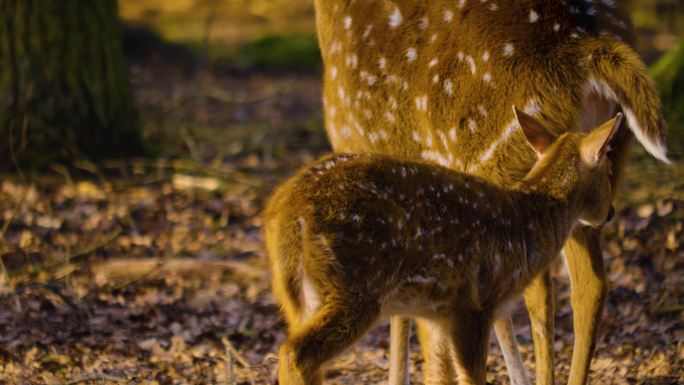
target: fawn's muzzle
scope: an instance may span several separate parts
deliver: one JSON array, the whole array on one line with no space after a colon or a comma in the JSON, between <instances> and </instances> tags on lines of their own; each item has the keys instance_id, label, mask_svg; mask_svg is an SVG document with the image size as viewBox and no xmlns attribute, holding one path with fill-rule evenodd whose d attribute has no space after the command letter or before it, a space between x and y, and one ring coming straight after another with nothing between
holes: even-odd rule
<instances>
[{"instance_id":1,"label":"fawn's muzzle","mask_svg":"<svg viewBox=\"0 0 684 385\"><path fill-rule=\"evenodd\" d=\"M611 204L611 206L608 213L606 220L606 222L610 222L613 218L615 214L615 210L613 206Z\"/></svg>"}]
</instances>

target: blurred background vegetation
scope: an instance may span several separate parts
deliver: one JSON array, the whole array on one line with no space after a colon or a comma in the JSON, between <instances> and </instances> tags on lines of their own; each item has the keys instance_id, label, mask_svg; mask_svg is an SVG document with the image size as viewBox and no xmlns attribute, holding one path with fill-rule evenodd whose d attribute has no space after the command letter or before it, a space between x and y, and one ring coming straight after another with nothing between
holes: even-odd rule
<instances>
[{"instance_id":1,"label":"blurred background vegetation","mask_svg":"<svg viewBox=\"0 0 684 385\"><path fill-rule=\"evenodd\" d=\"M313 1L301 0L149 0L144 2L133 0L119 0L121 18L131 25L148 28L158 34L163 40L181 44L202 53L208 52L212 59L227 61L236 68L247 69L257 67L276 69L290 69L309 70L321 67L315 37ZM647 63L653 63L665 52L675 47L684 33L684 4L679 0L625 0L625 6L630 12L639 36L636 47ZM212 47L207 52L207 42Z\"/></svg>"},{"instance_id":2,"label":"blurred background vegetation","mask_svg":"<svg viewBox=\"0 0 684 385\"><path fill-rule=\"evenodd\" d=\"M313 2L304 0L150 0L142 2L135 0L119 0L120 13L128 32L146 30L156 35L162 41L180 45L193 53L205 56L214 63L235 71L250 71L254 70L310 72L320 70L321 64L315 33ZM646 63L652 67L652 74L658 82L670 122L673 139L673 151L678 154L684 146L684 52L684 3L680 0L625 0L624 5L631 14L637 33L636 48Z\"/></svg>"},{"instance_id":3,"label":"blurred background vegetation","mask_svg":"<svg viewBox=\"0 0 684 385\"><path fill-rule=\"evenodd\" d=\"M192 53L205 57L216 66L233 71L307 72L320 71L321 64L315 32L313 1L271 0L178 0L174 1L156 0L141 1L135 0L119 0L120 13L129 35L137 36L135 32L147 31L163 42L179 45ZM648 65L652 67L652 74L657 81L661 90L666 113L671 124L671 150L677 157L684 147L684 3L680 0L625 0L624 5L631 14L637 33L636 48ZM135 42L124 45L129 47L134 46Z\"/></svg>"},{"instance_id":4,"label":"blurred background vegetation","mask_svg":"<svg viewBox=\"0 0 684 385\"><path fill-rule=\"evenodd\" d=\"M214 161L239 154L256 153L263 157L278 156L289 137L304 136L315 149L314 154L328 149L320 115L320 72L322 65L315 33L313 0L102 0L99 5L63 6L47 1L0 0L0 54L7 55L8 59L0 62L0 108L11 112L0 116L0 169L14 170L19 167L44 170L57 164L70 164L74 158L95 159L143 155L173 157L192 157L196 160ZM684 147L684 5L681 0L624 0L638 33L635 47L649 66L660 88L672 135L670 152L679 157ZM129 74L135 99L131 98L126 79ZM121 22L120 38L117 28L117 17Z\"/></svg>"}]
</instances>

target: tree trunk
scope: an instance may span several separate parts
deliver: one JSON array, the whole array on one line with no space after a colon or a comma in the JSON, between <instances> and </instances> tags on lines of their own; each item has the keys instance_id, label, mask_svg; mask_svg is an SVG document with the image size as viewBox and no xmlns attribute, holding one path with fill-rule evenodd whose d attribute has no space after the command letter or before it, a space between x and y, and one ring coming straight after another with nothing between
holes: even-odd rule
<instances>
[{"instance_id":1,"label":"tree trunk","mask_svg":"<svg viewBox=\"0 0 684 385\"><path fill-rule=\"evenodd\" d=\"M135 110L121 47L121 39L116 0L78 1L30 0L0 0L0 169L14 167L41 168L51 163L86 157L94 160L129 155L138 152L141 147L138 115Z\"/></svg>"}]
</instances>

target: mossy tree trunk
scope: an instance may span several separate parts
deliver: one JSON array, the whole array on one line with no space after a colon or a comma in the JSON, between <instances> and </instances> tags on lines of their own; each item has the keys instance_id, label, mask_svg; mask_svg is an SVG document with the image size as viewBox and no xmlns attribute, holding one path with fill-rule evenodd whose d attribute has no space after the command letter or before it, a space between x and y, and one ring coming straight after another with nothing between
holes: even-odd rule
<instances>
[{"instance_id":1,"label":"mossy tree trunk","mask_svg":"<svg viewBox=\"0 0 684 385\"><path fill-rule=\"evenodd\" d=\"M33 168L46 166L51 162L61 162L84 157L96 160L133 154L140 150L140 135L138 118L134 105L121 47L121 39L116 0L76 1L30 0L0 0L0 169L12 168L17 160L21 167Z\"/></svg>"}]
</instances>

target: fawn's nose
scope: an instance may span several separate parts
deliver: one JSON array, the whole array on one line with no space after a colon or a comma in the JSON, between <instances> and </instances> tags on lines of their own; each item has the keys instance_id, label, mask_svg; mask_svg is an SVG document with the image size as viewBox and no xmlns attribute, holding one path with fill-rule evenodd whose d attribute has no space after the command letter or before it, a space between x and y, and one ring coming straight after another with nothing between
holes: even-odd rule
<instances>
[{"instance_id":1,"label":"fawn's nose","mask_svg":"<svg viewBox=\"0 0 684 385\"><path fill-rule=\"evenodd\" d=\"M611 204L611 206L608 213L606 220L606 222L610 222L613 218L615 214L615 210L613 206Z\"/></svg>"}]
</instances>

